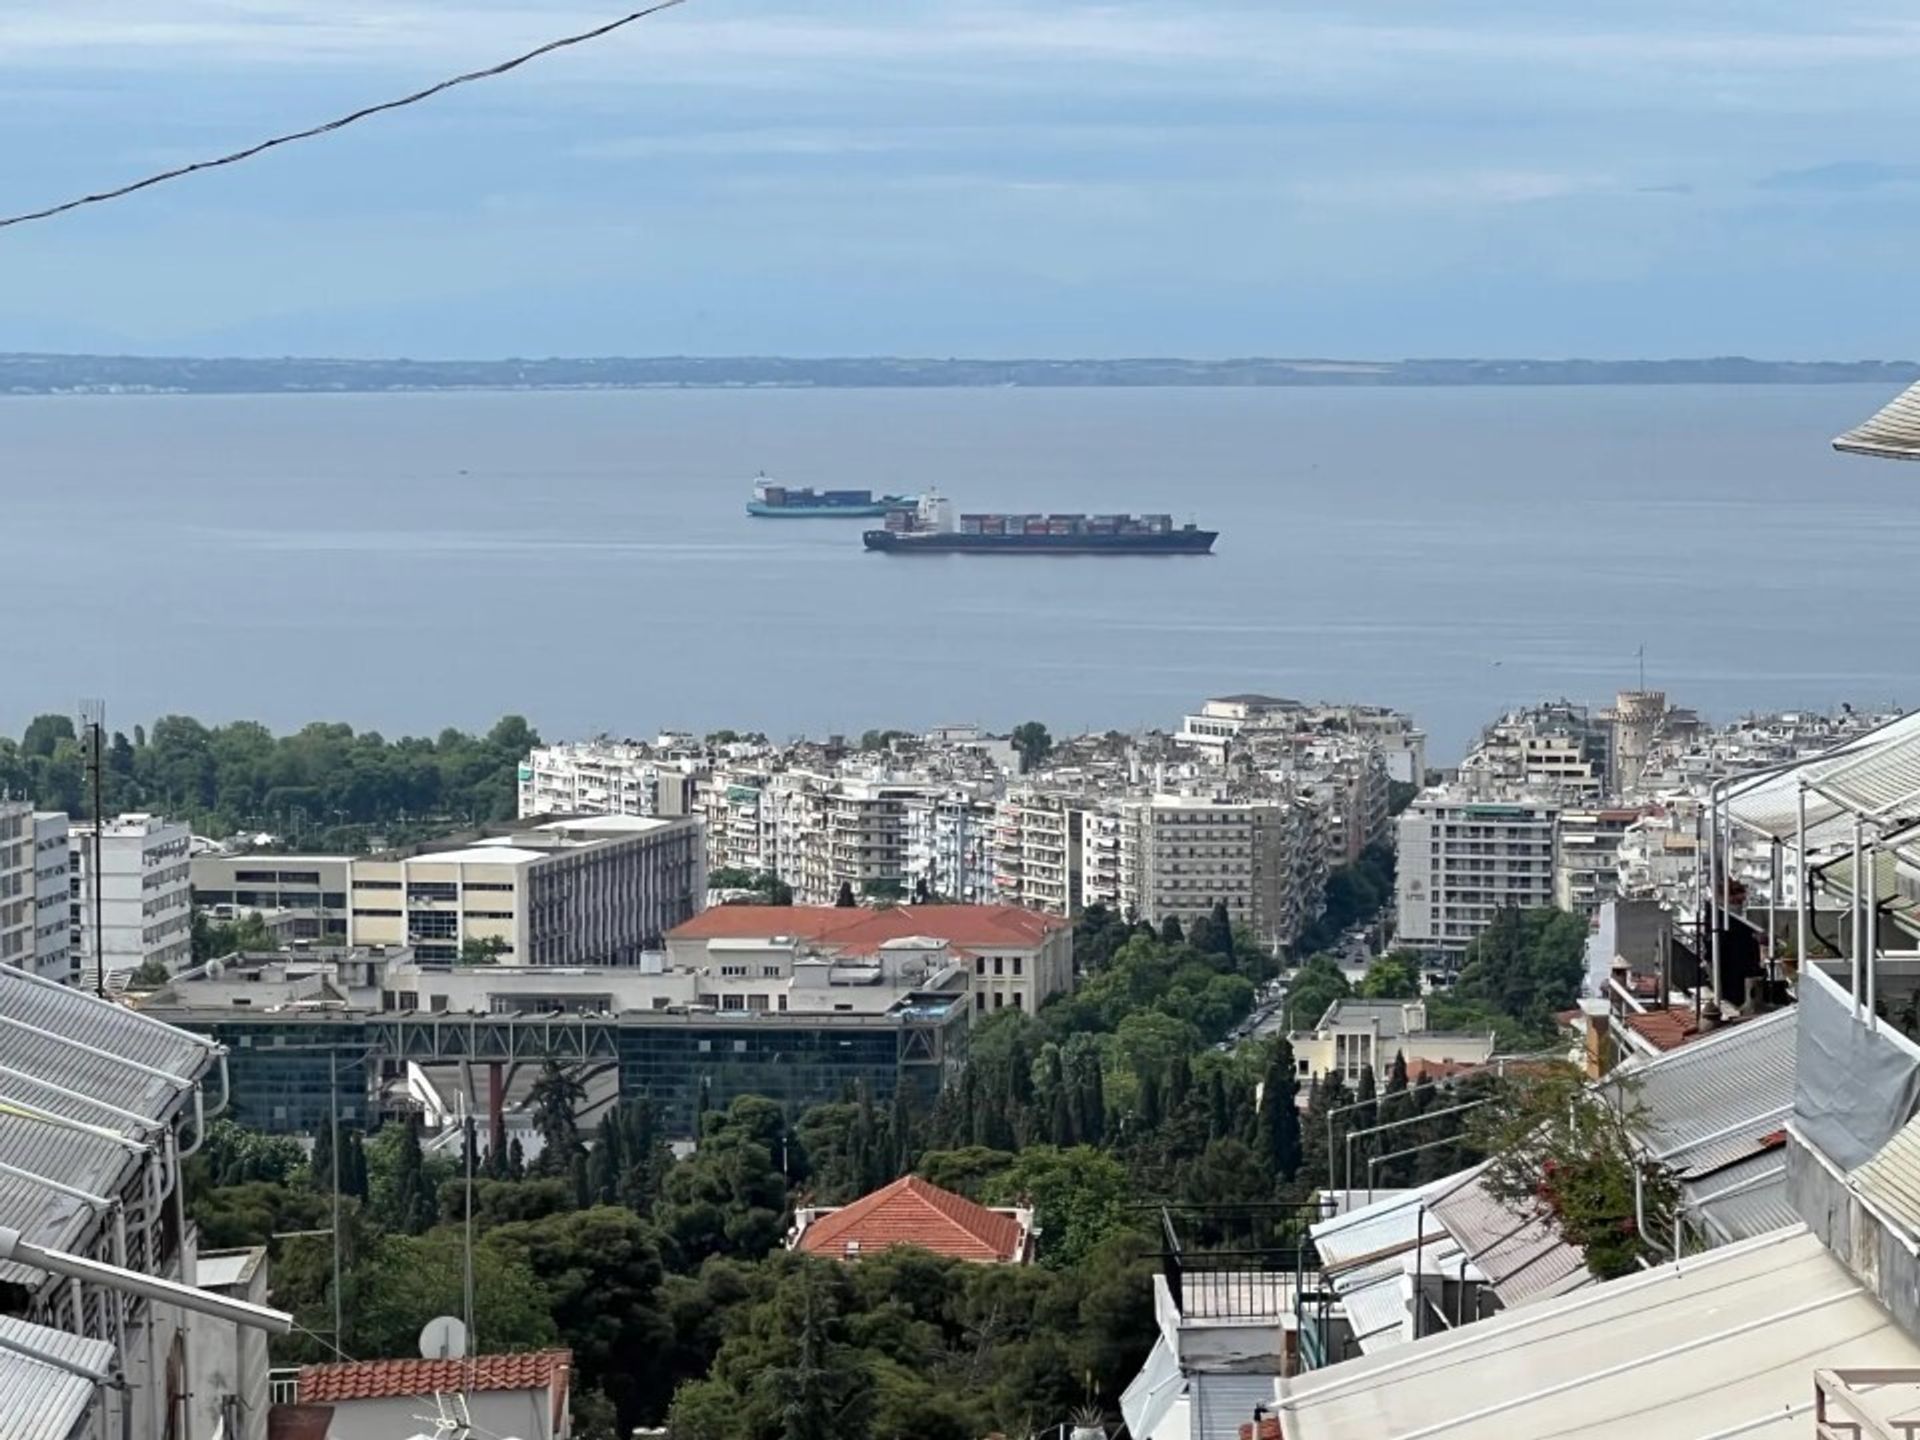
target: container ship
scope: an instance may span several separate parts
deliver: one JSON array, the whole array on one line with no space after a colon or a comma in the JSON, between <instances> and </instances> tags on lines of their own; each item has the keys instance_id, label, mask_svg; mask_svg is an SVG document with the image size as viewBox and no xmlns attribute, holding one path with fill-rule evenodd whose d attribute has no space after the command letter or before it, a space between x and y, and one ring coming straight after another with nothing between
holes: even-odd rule
<instances>
[{"instance_id":1,"label":"container ship","mask_svg":"<svg viewBox=\"0 0 1920 1440\"><path fill-rule=\"evenodd\" d=\"M930 494L916 504L887 509L884 528L863 532L866 549L897 554L987 553L992 554L1209 554L1219 533L1189 524L1175 528L1170 515L962 513L955 524L950 502Z\"/></svg>"},{"instance_id":2,"label":"container ship","mask_svg":"<svg viewBox=\"0 0 1920 1440\"><path fill-rule=\"evenodd\" d=\"M762 474L756 480L752 497L746 507L749 516L792 518L874 518L886 515L895 509L915 505L915 497L889 495L877 497L869 490L815 490L811 488L793 488L775 483Z\"/></svg>"}]
</instances>

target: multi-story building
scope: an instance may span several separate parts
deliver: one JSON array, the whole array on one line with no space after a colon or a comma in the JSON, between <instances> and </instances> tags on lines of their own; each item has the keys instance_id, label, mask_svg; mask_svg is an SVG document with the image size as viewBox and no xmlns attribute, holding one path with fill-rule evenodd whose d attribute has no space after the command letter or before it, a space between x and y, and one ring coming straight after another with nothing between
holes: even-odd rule
<instances>
[{"instance_id":1,"label":"multi-story building","mask_svg":"<svg viewBox=\"0 0 1920 1440\"><path fill-rule=\"evenodd\" d=\"M993 822L992 872L995 896L1003 902L1058 916L1076 915L1083 906L1084 812L1070 796L1024 787L1005 796L996 807Z\"/></svg>"},{"instance_id":2,"label":"multi-story building","mask_svg":"<svg viewBox=\"0 0 1920 1440\"><path fill-rule=\"evenodd\" d=\"M984 904L995 898L993 851L995 803L964 788L909 797L904 808L909 894L916 899L935 898L963 904Z\"/></svg>"},{"instance_id":3,"label":"multi-story building","mask_svg":"<svg viewBox=\"0 0 1920 1440\"><path fill-rule=\"evenodd\" d=\"M1125 802L1110 802L1080 811L1082 830L1082 888L1084 905L1099 904L1126 915L1137 915L1140 897L1139 880L1140 831L1137 808Z\"/></svg>"},{"instance_id":4,"label":"multi-story building","mask_svg":"<svg viewBox=\"0 0 1920 1440\"><path fill-rule=\"evenodd\" d=\"M1607 808L1563 811L1559 818L1559 836L1555 875L1554 903L1561 908L1592 917L1602 904L1621 895L1619 864L1622 841L1632 826L1647 812L1638 808Z\"/></svg>"},{"instance_id":5,"label":"multi-story building","mask_svg":"<svg viewBox=\"0 0 1920 1440\"><path fill-rule=\"evenodd\" d=\"M1416 798L1398 820L1397 943L1425 954L1458 957L1502 908L1534 908L1554 903L1559 805L1555 800L1530 795L1490 802L1458 786L1429 789Z\"/></svg>"},{"instance_id":6,"label":"multi-story building","mask_svg":"<svg viewBox=\"0 0 1920 1440\"><path fill-rule=\"evenodd\" d=\"M79 957L72 947L70 903L70 819L62 812L35 812L32 823L35 903L33 972L45 978L66 982L77 980Z\"/></svg>"},{"instance_id":7,"label":"multi-story building","mask_svg":"<svg viewBox=\"0 0 1920 1440\"><path fill-rule=\"evenodd\" d=\"M548 816L621 814L643 816L687 814L686 800L693 777L705 765L700 748L689 737L663 736L652 745L601 739L536 747L518 766L518 813L522 819Z\"/></svg>"},{"instance_id":8,"label":"multi-story building","mask_svg":"<svg viewBox=\"0 0 1920 1440\"><path fill-rule=\"evenodd\" d=\"M1350 1087L1359 1085L1362 1074L1371 1070L1377 1083L1384 1084L1390 1077L1397 1056L1410 1066L1461 1067L1481 1065L1491 1058L1498 1044L1491 1031L1450 1033L1428 1030L1424 1001L1337 999L1321 1017L1294 1016L1312 1027L1295 1031L1289 1036L1300 1078L1321 1078L1337 1071Z\"/></svg>"},{"instance_id":9,"label":"multi-story building","mask_svg":"<svg viewBox=\"0 0 1920 1440\"><path fill-rule=\"evenodd\" d=\"M1340 865L1355 862L1368 847L1391 840L1389 776L1383 755L1375 749L1316 757L1299 771L1299 792L1319 810L1327 840L1329 864Z\"/></svg>"},{"instance_id":10,"label":"multi-story building","mask_svg":"<svg viewBox=\"0 0 1920 1440\"><path fill-rule=\"evenodd\" d=\"M1315 881L1324 881L1324 839L1315 811L1290 797L1241 800L1175 794L1135 803L1138 852L1138 913L1159 924L1171 916L1190 923L1223 901L1234 924L1250 928L1263 942L1277 947L1290 944L1305 918L1318 912L1321 897Z\"/></svg>"},{"instance_id":11,"label":"multi-story building","mask_svg":"<svg viewBox=\"0 0 1920 1440\"><path fill-rule=\"evenodd\" d=\"M64 814L36 812L23 802L0 801L0 962L64 984L72 979L68 865L68 820Z\"/></svg>"},{"instance_id":12,"label":"multi-story building","mask_svg":"<svg viewBox=\"0 0 1920 1440\"><path fill-rule=\"evenodd\" d=\"M287 932L295 937L352 942L350 891L353 859L347 856L285 855L257 852L230 854L208 852L192 856L190 863L193 903L222 920L257 912L266 917L285 917Z\"/></svg>"},{"instance_id":13,"label":"multi-story building","mask_svg":"<svg viewBox=\"0 0 1920 1440\"><path fill-rule=\"evenodd\" d=\"M1172 736L1174 743L1203 753L1219 764L1233 748L1261 749L1275 741L1301 737L1340 738L1380 754L1389 779L1400 783L1423 784L1426 770L1426 737L1405 714L1379 706L1304 702L1256 694L1240 694L1207 700L1199 712L1184 716L1181 730Z\"/></svg>"},{"instance_id":14,"label":"multi-story building","mask_svg":"<svg viewBox=\"0 0 1920 1440\"><path fill-rule=\"evenodd\" d=\"M699 820L610 815L547 823L456 848L424 849L354 861L350 877L353 938L361 944L409 945L424 962L451 963L470 946L486 947L493 957L524 965L638 964L643 951L658 950L667 931L695 915L704 903L707 863Z\"/></svg>"},{"instance_id":15,"label":"multi-story building","mask_svg":"<svg viewBox=\"0 0 1920 1440\"><path fill-rule=\"evenodd\" d=\"M1612 743L1612 727L1591 716L1586 707L1562 700L1510 712L1487 728L1460 768L1461 783L1488 797L1512 790L1529 790L1563 798L1568 803L1599 803L1609 792L1608 762Z\"/></svg>"},{"instance_id":16,"label":"multi-story building","mask_svg":"<svg viewBox=\"0 0 1920 1440\"><path fill-rule=\"evenodd\" d=\"M192 911L188 826L150 814L130 812L99 828L100 875L93 869L95 824L74 822L69 831L70 903L70 943L84 972L98 964L109 978L125 975L154 960L173 970L190 959ZM96 901L105 941L96 951L94 931Z\"/></svg>"}]
</instances>

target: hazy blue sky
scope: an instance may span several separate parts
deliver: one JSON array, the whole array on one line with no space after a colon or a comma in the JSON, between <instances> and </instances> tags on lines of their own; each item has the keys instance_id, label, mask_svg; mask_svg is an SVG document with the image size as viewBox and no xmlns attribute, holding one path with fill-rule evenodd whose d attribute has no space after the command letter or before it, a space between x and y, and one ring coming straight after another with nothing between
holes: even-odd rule
<instances>
[{"instance_id":1,"label":"hazy blue sky","mask_svg":"<svg viewBox=\"0 0 1920 1440\"><path fill-rule=\"evenodd\" d=\"M1066 0L692 0L607 41L337 136L49 224L0 232L0 348L335 354L784 353L1897 356L1919 355L1920 13L1906 0L1642 0L1365 0L1076 4ZM0 211L25 208L322 118L620 11L486 0L0 0Z\"/></svg>"}]
</instances>

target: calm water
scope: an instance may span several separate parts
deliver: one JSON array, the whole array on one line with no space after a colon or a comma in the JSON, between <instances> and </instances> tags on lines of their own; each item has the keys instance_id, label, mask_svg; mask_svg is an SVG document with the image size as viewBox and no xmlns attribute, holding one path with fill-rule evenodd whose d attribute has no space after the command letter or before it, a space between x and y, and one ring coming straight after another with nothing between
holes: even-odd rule
<instances>
[{"instance_id":1,"label":"calm water","mask_svg":"<svg viewBox=\"0 0 1920 1440\"><path fill-rule=\"evenodd\" d=\"M172 710L286 726L321 716L395 732L479 724L517 708L552 735L728 725L781 735L975 720L1003 727L1034 716L1063 729L1170 723L1205 694L1244 689L1386 702L1414 710L1447 758L1502 705L1549 694L1600 700L1635 679L1635 647L1646 644L1649 681L1718 716L1760 706L1881 702L1915 693L1903 629L1920 526L1920 469L1834 456L1826 441L1886 398L1877 388L666 392L199 398L14 398L0 401L0 550L9 624L0 625L0 727L100 694L123 727ZM1172 510L1224 532L1213 558L903 558L864 554L857 521L749 521L741 507L758 468L794 484L941 489L966 509Z\"/></svg>"}]
</instances>

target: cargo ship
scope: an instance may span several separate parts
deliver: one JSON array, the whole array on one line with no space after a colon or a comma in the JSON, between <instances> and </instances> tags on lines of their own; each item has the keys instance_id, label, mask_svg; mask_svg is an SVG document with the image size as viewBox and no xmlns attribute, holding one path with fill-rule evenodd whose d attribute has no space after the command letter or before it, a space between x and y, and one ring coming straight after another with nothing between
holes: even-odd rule
<instances>
[{"instance_id":1,"label":"cargo ship","mask_svg":"<svg viewBox=\"0 0 1920 1440\"><path fill-rule=\"evenodd\" d=\"M746 503L749 516L792 518L875 518L883 516L898 508L915 505L915 497L890 495L875 497L870 490L815 490L811 488L791 488L772 481L762 473L756 480L752 498Z\"/></svg>"},{"instance_id":2,"label":"cargo ship","mask_svg":"<svg viewBox=\"0 0 1920 1440\"><path fill-rule=\"evenodd\" d=\"M930 493L915 504L886 510L885 528L863 532L867 550L899 554L985 553L989 554L1118 555L1209 554L1219 533L1188 524L1176 528L1170 515L962 513L955 524L950 502Z\"/></svg>"}]
</instances>

